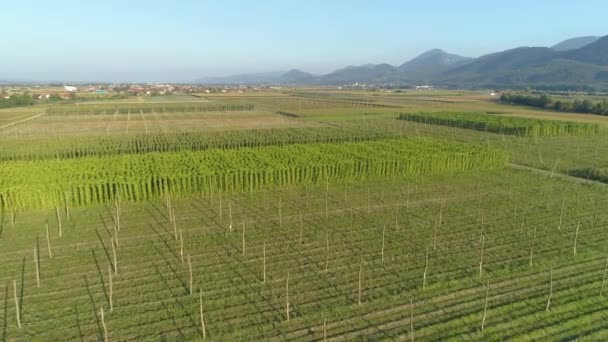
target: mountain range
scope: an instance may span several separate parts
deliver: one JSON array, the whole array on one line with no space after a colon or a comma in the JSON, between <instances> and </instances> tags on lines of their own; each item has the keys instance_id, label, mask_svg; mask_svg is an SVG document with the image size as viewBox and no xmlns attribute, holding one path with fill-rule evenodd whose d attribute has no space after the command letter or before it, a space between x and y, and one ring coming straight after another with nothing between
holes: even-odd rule
<instances>
[{"instance_id":1,"label":"mountain range","mask_svg":"<svg viewBox=\"0 0 608 342\"><path fill-rule=\"evenodd\" d=\"M250 84L269 83L289 85L342 85L358 83L363 84L389 84L412 85L426 84L445 87L473 88L528 87L555 89L571 89L608 90L608 36L600 37L589 36L570 39L550 47L520 47L473 58L451 54L439 49L430 50L398 66L386 64L369 64L358 66L349 66L324 75L315 75L299 70L277 73L247 74L221 78L200 79L199 83L216 84Z\"/></svg>"}]
</instances>

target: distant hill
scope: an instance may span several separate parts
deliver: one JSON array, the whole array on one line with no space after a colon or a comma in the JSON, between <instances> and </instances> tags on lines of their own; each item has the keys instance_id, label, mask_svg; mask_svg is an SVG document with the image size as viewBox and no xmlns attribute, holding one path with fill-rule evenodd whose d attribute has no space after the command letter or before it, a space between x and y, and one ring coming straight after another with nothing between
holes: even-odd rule
<instances>
[{"instance_id":1,"label":"distant hill","mask_svg":"<svg viewBox=\"0 0 608 342\"><path fill-rule=\"evenodd\" d=\"M596 41L601 38L594 36L587 36L581 37L573 38L563 41L551 47L554 51L566 51L579 49Z\"/></svg>"},{"instance_id":2,"label":"distant hill","mask_svg":"<svg viewBox=\"0 0 608 342\"><path fill-rule=\"evenodd\" d=\"M398 69L395 67L388 64L367 64L369 65L357 66L349 66L345 68L337 70L320 78L320 82L326 84L331 84L362 83L389 82L398 78Z\"/></svg>"},{"instance_id":3,"label":"distant hill","mask_svg":"<svg viewBox=\"0 0 608 342\"><path fill-rule=\"evenodd\" d=\"M565 58L579 61L589 63L601 65L608 65L608 36L605 36L579 49L564 52L560 55Z\"/></svg>"},{"instance_id":4,"label":"distant hill","mask_svg":"<svg viewBox=\"0 0 608 342\"><path fill-rule=\"evenodd\" d=\"M312 74L296 69L293 69L283 74L279 78L280 83L294 84L307 84L311 83L316 82L316 77Z\"/></svg>"},{"instance_id":5,"label":"distant hill","mask_svg":"<svg viewBox=\"0 0 608 342\"><path fill-rule=\"evenodd\" d=\"M422 54L405 63L398 67L398 70L402 73L404 78L411 80L422 80L427 79L437 74L466 64L473 60L473 58L451 54L439 49L433 49Z\"/></svg>"},{"instance_id":6,"label":"distant hill","mask_svg":"<svg viewBox=\"0 0 608 342\"><path fill-rule=\"evenodd\" d=\"M485 55L474 60L462 66L448 71L438 78L454 82L461 82L469 84L474 83L497 82L516 71L515 74L519 74L521 70L541 64L556 53L548 48L538 48L522 47L501 52Z\"/></svg>"},{"instance_id":7,"label":"distant hill","mask_svg":"<svg viewBox=\"0 0 608 342\"><path fill-rule=\"evenodd\" d=\"M572 87L586 87L603 82L603 76L608 69L608 36L577 50L559 52L549 48L531 47L524 47L491 54L480 57L466 65L449 71L442 75L437 81L443 83L471 86L493 85L498 86L542 86L567 88Z\"/></svg>"},{"instance_id":8,"label":"distant hill","mask_svg":"<svg viewBox=\"0 0 608 342\"><path fill-rule=\"evenodd\" d=\"M608 91L608 36L599 38L595 37L581 37L568 40L551 47L520 47L473 58L451 54L439 49L430 50L398 66L386 64L370 64L346 67L321 76L317 76L296 69L283 73L248 74L219 79L212 79L217 83L270 83L312 85L318 84L329 85L339 85L359 83L364 84L389 84L416 85L422 83L447 87L532 87L562 89L592 89Z\"/></svg>"}]
</instances>

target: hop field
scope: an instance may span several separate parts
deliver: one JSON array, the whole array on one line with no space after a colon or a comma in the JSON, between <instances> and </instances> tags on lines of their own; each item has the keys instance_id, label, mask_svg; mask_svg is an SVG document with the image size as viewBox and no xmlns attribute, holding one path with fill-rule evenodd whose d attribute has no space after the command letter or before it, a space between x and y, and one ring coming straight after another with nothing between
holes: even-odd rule
<instances>
[{"instance_id":1,"label":"hop field","mask_svg":"<svg viewBox=\"0 0 608 342\"><path fill-rule=\"evenodd\" d=\"M285 128L257 129L199 132L172 132L143 134L137 133L126 135L107 135L82 137L66 136L56 139L45 137L23 139L11 138L0 139L0 143L5 147L0 152L0 161L59 159L72 159L76 158L110 156L125 154L139 154L153 152L199 151L211 149L235 149L248 147L281 146L297 144L359 142L401 137L399 131L389 131L372 127L319 127L315 129L292 127Z\"/></svg>"},{"instance_id":2,"label":"hop field","mask_svg":"<svg viewBox=\"0 0 608 342\"><path fill-rule=\"evenodd\" d=\"M460 113L447 112L443 113L403 113L399 115L399 119L421 123L447 126L485 131L502 134L525 136L526 137L545 137L565 135L589 135L605 133L605 131L599 124L561 121L540 120L475 113Z\"/></svg>"},{"instance_id":3,"label":"hop field","mask_svg":"<svg viewBox=\"0 0 608 342\"><path fill-rule=\"evenodd\" d=\"M367 90L298 89L263 91L255 95L201 94L202 99L173 95L170 102L124 102L29 108L23 113L0 112L0 341L41 340L209 340L214 341L277 340L587 340L608 340L608 224L604 122L596 117L591 125L569 115L499 105L480 93L440 91L384 93ZM502 116L505 108L532 119ZM563 121L544 121L538 117L552 117Z\"/></svg>"},{"instance_id":4,"label":"hop field","mask_svg":"<svg viewBox=\"0 0 608 342\"><path fill-rule=\"evenodd\" d=\"M249 193L222 194L104 207L73 209L68 216L62 209L59 215L64 229L60 238L56 211L19 211L13 224L8 216L3 217L3 239L13 242L5 246L0 271L4 304L2 311L6 337L33 336L45 339L98 339L107 336L111 340L140 339L202 339L199 292L202 297L206 338L214 340L263 339L314 339L349 340L364 336L381 339L408 338L442 340L468 336L473 339L525 338L531 336L553 339L568 339L582 335L594 340L605 338L606 299L600 293L606 260L605 203L596 210L596 200L606 195L606 190L520 172L504 170L464 175L431 176L338 185L326 184ZM22 328L17 327L12 280L16 280ZM50 227L49 247L44 239L46 221ZM38 252L39 286L33 252ZM552 196L558 188L565 196ZM104 323L99 311L105 310Z\"/></svg>"},{"instance_id":5,"label":"hop field","mask_svg":"<svg viewBox=\"0 0 608 342\"><path fill-rule=\"evenodd\" d=\"M119 105L95 105L71 107L53 107L46 109L45 114L50 116L59 115L99 115L130 114L137 114L142 113L146 114L155 113L175 113L194 112L198 113L205 112L228 112L251 111L255 110L255 106L251 104L219 104L197 103L163 103L161 104L135 104L127 105L123 104Z\"/></svg>"},{"instance_id":6,"label":"hop field","mask_svg":"<svg viewBox=\"0 0 608 342\"><path fill-rule=\"evenodd\" d=\"M420 138L337 144L314 144L193 152L152 153L143 155L128 155L100 158L85 158L65 160L48 160L36 162L8 162L0 165L0 205L4 208L51 208L66 203L75 206L107 203L119 196L126 201L143 201L169 194L183 196L216 192L252 191L267 187L287 187L302 184L314 184L325 181L336 182L446 173L501 168L507 159L506 153L477 146L429 139Z\"/></svg>"}]
</instances>

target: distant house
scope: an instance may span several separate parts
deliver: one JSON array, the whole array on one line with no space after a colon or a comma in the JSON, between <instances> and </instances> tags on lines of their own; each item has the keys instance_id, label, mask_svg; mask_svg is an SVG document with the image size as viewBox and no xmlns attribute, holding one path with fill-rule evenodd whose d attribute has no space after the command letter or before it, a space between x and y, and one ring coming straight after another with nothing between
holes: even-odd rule
<instances>
[{"instance_id":1,"label":"distant house","mask_svg":"<svg viewBox=\"0 0 608 342\"><path fill-rule=\"evenodd\" d=\"M420 90L427 90L434 89L434 87L432 86L427 85L423 85L421 86L416 86L415 89Z\"/></svg>"},{"instance_id":2,"label":"distant house","mask_svg":"<svg viewBox=\"0 0 608 342\"><path fill-rule=\"evenodd\" d=\"M79 89L77 87L69 86L64 86L64 89L69 92L75 92Z\"/></svg>"},{"instance_id":3,"label":"distant house","mask_svg":"<svg viewBox=\"0 0 608 342\"><path fill-rule=\"evenodd\" d=\"M133 95L139 96L140 95L144 93L145 93L145 89L140 87L131 87L131 88L127 90L127 91Z\"/></svg>"}]
</instances>

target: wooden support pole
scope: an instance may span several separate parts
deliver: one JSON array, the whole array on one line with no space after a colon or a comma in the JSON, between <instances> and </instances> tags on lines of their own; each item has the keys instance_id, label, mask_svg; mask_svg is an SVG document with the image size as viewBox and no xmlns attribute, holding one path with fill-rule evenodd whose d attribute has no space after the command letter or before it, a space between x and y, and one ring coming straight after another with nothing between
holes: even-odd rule
<instances>
[{"instance_id":1,"label":"wooden support pole","mask_svg":"<svg viewBox=\"0 0 608 342\"><path fill-rule=\"evenodd\" d=\"M201 327L203 338L204 341L206 338L206 330L204 317L203 306L202 290L200 288L199 291L199 299L200 319Z\"/></svg>"},{"instance_id":2,"label":"wooden support pole","mask_svg":"<svg viewBox=\"0 0 608 342\"><path fill-rule=\"evenodd\" d=\"M533 259L535 246L537 233L537 228L535 225L534 230L532 244L530 252L529 264L529 268L533 266Z\"/></svg>"},{"instance_id":3,"label":"wooden support pole","mask_svg":"<svg viewBox=\"0 0 608 342\"><path fill-rule=\"evenodd\" d=\"M548 298L546 307L546 311L549 311L552 297L553 287L553 283L552 268L550 271L550 289Z\"/></svg>"},{"instance_id":4,"label":"wooden support pole","mask_svg":"<svg viewBox=\"0 0 608 342\"><path fill-rule=\"evenodd\" d=\"M174 236L177 241L179 239L177 226L176 221L174 210L175 209L171 208L172 216L172 222L174 230Z\"/></svg>"},{"instance_id":5,"label":"wooden support pole","mask_svg":"<svg viewBox=\"0 0 608 342\"><path fill-rule=\"evenodd\" d=\"M112 270L110 265L108 265L108 271L109 289L109 298L110 312L114 311L113 310L113 285L112 274Z\"/></svg>"},{"instance_id":6,"label":"wooden support pole","mask_svg":"<svg viewBox=\"0 0 608 342\"><path fill-rule=\"evenodd\" d=\"M574 256L578 255L577 254L577 245L579 232L580 224L580 219L577 224L577 225L574 242L573 251Z\"/></svg>"},{"instance_id":7,"label":"wooden support pole","mask_svg":"<svg viewBox=\"0 0 608 342\"><path fill-rule=\"evenodd\" d=\"M231 204L229 201L228 205L229 213L229 222L230 220L229 227L229 232L232 232L233 222L232 212L231 208Z\"/></svg>"},{"instance_id":8,"label":"wooden support pole","mask_svg":"<svg viewBox=\"0 0 608 342\"><path fill-rule=\"evenodd\" d=\"M116 248L114 243L114 239L111 239L110 244L111 244L113 256L114 272L115 276L117 273L117 259Z\"/></svg>"},{"instance_id":9,"label":"wooden support pole","mask_svg":"<svg viewBox=\"0 0 608 342\"><path fill-rule=\"evenodd\" d=\"M608 271L608 256L606 259L606 265L604 271L603 278L600 290L600 297L602 296L603 292L606 282Z\"/></svg>"},{"instance_id":10,"label":"wooden support pole","mask_svg":"<svg viewBox=\"0 0 608 342\"><path fill-rule=\"evenodd\" d=\"M330 233L326 232L326 257L325 268L325 272L329 271L328 270L329 258L329 252L330 254L329 247L329 234Z\"/></svg>"},{"instance_id":11,"label":"wooden support pole","mask_svg":"<svg viewBox=\"0 0 608 342\"><path fill-rule=\"evenodd\" d=\"M427 247L425 259L426 259L425 263L425 267L423 275L423 290L426 289L426 285L427 275L429 263L429 252L428 247Z\"/></svg>"},{"instance_id":12,"label":"wooden support pole","mask_svg":"<svg viewBox=\"0 0 608 342\"><path fill-rule=\"evenodd\" d=\"M482 233L481 238L481 251L480 256L479 273L479 277L482 277L483 269L484 250L485 244L485 237Z\"/></svg>"},{"instance_id":13,"label":"wooden support pole","mask_svg":"<svg viewBox=\"0 0 608 342\"><path fill-rule=\"evenodd\" d=\"M286 320L289 321L290 319L290 313L289 294L289 272L287 273L286 284Z\"/></svg>"},{"instance_id":14,"label":"wooden support pole","mask_svg":"<svg viewBox=\"0 0 608 342\"><path fill-rule=\"evenodd\" d=\"M181 262L183 265L184 261L184 243L183 236L181 228L179 233L180 247L180 252Z\"/></svg>"},{"instance_id":15,"label":"wooden support pole","mask_svg":"<svg viewBox=\"0 0 608 342\"><path fill-rule=\"evenodd\" d=\"M486 293L485 300L484 309L481 326L481 330L482 332L484 331L485 321L486 323L487 312L489 297L489 282L488 280L486 287Z\"/></svg>"},{"instance_id":16,"label":"wooden support pole","mask_svg":"<svg viewBox=\"0 0 608 342\"><path fill-rule=\"evenodd\" d=\"M326 219L330 218L328 216L328 181L326 181L326 185L325 200L325 217Z\"/></svg>"},{"instance_id":17,"label":"wooden support pole","mask_svg":"<svg viewBox=\"0 0 608 342\"><path fill-rule=\"evenodd\" d=\"M52 258L52 252L50 238L49 227L48 222L47 220L45 224L46 232L46 237L48 250L49 258L53 259Z\"/></svg>"},{"instance_id":18,"label":"wooden support pole","mask_svg":"<svg viewBox=\"0 0 608 342\"><path fill-rule=\"evenodd\" d=\"M385 237L386 225L383 226L382 239L381 257L381 261L384 262L384 258L385 242Z\"/></svg>"},{"instance_id":19,"label":"wooden support pole","mask_svg":"<svg viewBox=\"0 0 608 342\"><path fill-rule=\"evenodd\" d=\"M193 292L193 273L191 259L190 254L188 254L187 258L189 269L189 287L190 293L192 296Z\"/></svg>"},{"instance_id":20,"label":"wooden support pole","mask_svg":"<svg viewBox=\"0 0 608 342\"><path fill-rule=\"evenodd\" d=\"M263 246L263 282L265 285L266 281L266 244L264 241Z\"/></svg>"},{"instance_id":21,"label":"wooden support pole","mask_svg":"<svg viewBox=\"0 0 608 342\"><path fill-rule=\"evenodd\" d=\"M219 193L219 215L220 221L223 221L222 208L222 194L220 190Z\"/></svg>"},{"instance_id":22,"label":"wooden support pole","mask_svg":"<svg viewBox=\"0 0 608 342\"><path fill-rule=\"evenodd\" d=\"M300 230L299 239L299 244L302 245L303 243L303 224L302 213L300 209L299 216Z\"/></svg>"},{"instance_id":23,"label":"wooden support pole","mask_svg":"<svg viewBox=\"0 0 608 342\"><path fill-rule=\"evenodd\" d=\"M410 299L410 338L411 342L414 342L414 312L414 308L413 299Z\"/></svg>"},{"instance_id":24,"label":"wooden support pole","mask_svg":"<svg viewBox=\"0 0 608 342\"><path fill-rule=\"evenodd\" d=\"M40 281L39 262L39 257L37 247L36 245L34 248L34 259L36 275L37 287L40 287Z\"/></svg>"},{"instance_id":25,"label":"wooden support pole","mask_svg":"<svg viewBox=\"0 0 608 342\"><path fill-rule=\"evenodd\" d=\"M120 207L118 201L119 200L115 200L115 209L116 223L117 229L119 232L121 228L120 221Z\"/></svg>"},{"instance_id":26,"label":"wooden support pole","mask_svg":"<svg viewBox=\"0 0 608 342\"><path fill-rule=\"evenodd\" d=\"M105 321L104 312L103 308L104 307L100 308L100 314L103 331L104 339L105 342L108 342L109 338L108 339L108 334L107 327Z\"/></svg>"},{"instance_id":27,"label":"wooden support pole","mask_svg":"<svg viewBox=\"0 0 608 342\"><path fill-rule=\"evenodd\" d=\"M361 305L362 303L362 282L363 264L363 260L361 260L360 265L358 280L358 305Z\"/></svg>"},{"instance_id":28,"label":"wooden support pole","mask_svg":"<svg viewBox=\"0 0 608 342\"><path fill-rule=\"evenodd\" d=\"M243 221L242 230L242 256L245 256L246 251L245 228L246 228L245 221Z\"/></svg>"},{"instance_id":29,"label":"wooden support pole","mask_svg":"<svg viewBox=\"0 0 608 342\"><path fill-rule=\"evenodd\" d=\"M62 223L59 208L57 205L56 210L56 216L58 224L59 236L60 237L62 237Z\"/></svg>"},{"instance_id":30,"label":"wooden support pole","mask_svg":"<svg viewBox=\"0 0 608 342\"><path fill-rule=\"evenodd\" d=\"M13 289L14 299L16 311L16 317L19 329L20 328L22 328L21 322L20 309L19 304L19 300L17 294L17 285L16 280L13 280Z\"/></svg>"},{"instance_id":31,"label":"wooden support pole","mask_svg":"<svg viewBox=\"0 0 608 342\"><path fill-rule=\"evenodd\" d=\"M64 193L64 202L65 208L66 220L69 221L70 221L70 212L68 198L67 193Z\"/></svg>"}]
</instances>

